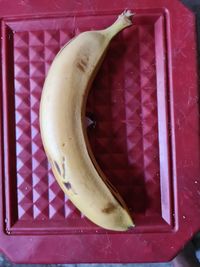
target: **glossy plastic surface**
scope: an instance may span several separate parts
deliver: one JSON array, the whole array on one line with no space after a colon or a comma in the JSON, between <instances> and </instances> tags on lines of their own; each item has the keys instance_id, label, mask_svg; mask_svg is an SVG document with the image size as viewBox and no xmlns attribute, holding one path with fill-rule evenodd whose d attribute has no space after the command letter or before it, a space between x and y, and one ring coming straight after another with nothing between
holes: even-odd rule
<instances>
[{"instance_id":1,"label":"glossy plastic surface","mask_svg":"<svg viewBox=\"0 0 200 267\"><path fill-rule=\"evenodd\" d=\"M198 103L195 36L195 21L193 15L177 1L150 1L116 2L116 6L100 1L95 1L92 5L69 1L48 2L44 1L35 1L34 5L27 2L19 2L15 8L7 9L1 2L2 30L1 46L2 56L2 83L1 98L2 102L1 141L1 220L0 247L13 261L29 263L36 262L54 263L67 262L141 262L170 260L200 226L198 219L200 211L199 182L199 140ZM88 127L89 139L95 156L102 169L124 198L136 223L136 228L125 233L110 232L99 228L87 220L71 203L58 186L52 174L42 147L38 121L39 103L44 79L52 60L63 44L82 31L105 28L113 22L118 14L127 6L135 12L134 26L123 31L112 42L103 65L94 82L87 102L87 115L96 121L95 128Z\"/></svg>"}]
</instances>

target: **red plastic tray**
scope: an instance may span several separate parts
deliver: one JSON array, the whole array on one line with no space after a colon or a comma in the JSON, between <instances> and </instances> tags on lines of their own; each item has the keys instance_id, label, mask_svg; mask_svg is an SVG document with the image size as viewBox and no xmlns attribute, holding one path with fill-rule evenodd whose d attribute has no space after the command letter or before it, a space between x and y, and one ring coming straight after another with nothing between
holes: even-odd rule
<instances>
[{"instance_id":1,"label":"red plastic tray","mask_svg":"<svg viewBox=\"0 0 200 267\"><path fill-rule=\"evenodd\" d=\"M14 6L12 1L0 2L2 67L1 100L1 134L0 219L0 248L13 262L36 263L75 263L86 262L97 263L166 261L171 259L200 227L200 186L199 121L195 34L195 19L192 13L178 1L151 0L141 1L116 1L112 3L97 0L92 2L82 1L51 1L37 0L32 3L25 1L16 1ZM118 233L101 229L90 222L74 207L58 186L52 174L43 149L40 136L38 118L39 103L44 79L52 60L63 44L80 32L93 29L100 29L110 25L126 7L136 12L134 26L123 31L113 40L103 65L94 82L87 104L87 112L96 122L96 127L88 129L89 138L96 158L102 169L123 196L131 211L136 224L135 229L124 233Z\"/></svg>"}]
</instances>

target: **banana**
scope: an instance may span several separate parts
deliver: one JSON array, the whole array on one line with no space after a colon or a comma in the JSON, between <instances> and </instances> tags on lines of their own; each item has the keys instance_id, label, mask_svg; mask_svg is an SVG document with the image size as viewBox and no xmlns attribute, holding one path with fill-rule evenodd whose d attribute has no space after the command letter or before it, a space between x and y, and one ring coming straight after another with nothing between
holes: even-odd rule
<instances>
[{"instance_id":1,"label":"banana","mask_svg":"<svg viewBox=\"0 0 200 267\"><path fill-rule=\"evenodd\" d=\"M133 14L129 11L124 11L111 26L103 30L83 32L73 39L62 48L56 56L50 68L43 87L40 105L40 128L43 145L54 175L59 185L73 203L86 217L99 226L107 229L119 231L125 231L134 226L132 219L124 202L116 190L109 182L98 165L92 153L87 137L85 123L85 109L88 93L94 78L103 60L110 42L115 35L123 29L132 25L131 18Z\"/></svg>"}]
</instances>

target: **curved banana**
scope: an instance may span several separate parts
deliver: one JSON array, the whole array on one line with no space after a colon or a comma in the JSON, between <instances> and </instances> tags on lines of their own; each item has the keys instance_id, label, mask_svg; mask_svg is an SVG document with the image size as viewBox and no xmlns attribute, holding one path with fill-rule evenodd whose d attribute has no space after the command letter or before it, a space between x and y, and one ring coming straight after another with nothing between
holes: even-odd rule
<instances>
[{"instance_id":1,"label":"curved banana","mask_svg":"<svg viewBox=\"0 0 200 267\"><path fill-rule=\"evenodd\" d=\"M43 145L54 174L60 186L74 204L85 216L98 225L104 228L114 230L125 231L134 225L125 204L116 191L109 183L95 160L90 148L87 137L84 123L86 102L89 89L94 78L102 62L109 44L111 40L118 32L132 24L130 18L133 14L129 11L125 11L118 18L114 24L104 30L83 32L64 46L56 56L51 66L45 81L40 104L40 126Z\"/></svg>"}]
</instances>

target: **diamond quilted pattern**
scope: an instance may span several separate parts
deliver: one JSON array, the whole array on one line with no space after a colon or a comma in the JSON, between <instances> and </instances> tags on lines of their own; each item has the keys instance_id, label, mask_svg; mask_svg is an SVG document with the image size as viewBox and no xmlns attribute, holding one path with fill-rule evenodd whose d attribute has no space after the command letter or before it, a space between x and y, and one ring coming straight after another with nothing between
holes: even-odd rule
<instances>
[{"instance_id":1,"label":"diamond quilted pattern","mask_svg":"<svg viewBox=\"0 0 200 267\"><path fill-rule=\"evenodd\" d=\"M45 49L44 58L45 56L45 61L49 62L50 64L52 60L56 55L58 51L58 47L56 46L47 46Z\"/></svg>"},{"instance_id":2,"label":"diamond quilted pattern","mask_svg":"<svg viewBox=\"0 0 200 267\"><path fill-rule=\"evenodd\" d=\"M15 90L16 94L18 93L25 94L29 94L29 80L25 77L26 78L22 77L15 77Z\"/></svg>"},{"instance_id":3,"label":"diamond quilted pattern","mask_svg":"<svg viewBox=\"0 0 200 267\"><path fill-rule=\"evenodd\" d=\"M31 180L32 178L30 170L29 172L23 172L21 175L18 171L17 178L18 196L18 204L19 202L18 209L18 213L19 219L23 219L23 220L27 219L31 219L33 215L32 210L32 204L33 206L32 197L32 189Z\"/></svg>"},{"instance_id":4,"label":"diamond quilted pattern","mask_svg":"<svg viewBox=\"0 0 200 267\"><path fill-rule=\"evenodd\" d=\"M150 216L161 213L159 199L160 193L158 130L156 87L155 51L154 36L154 24L150 25L140 25L136 28L125 31L113 40L104 63L95 81L87 103L88 114L92 114L96 122L96 127L89 130L89 137L93 151L99 164L106 174L117 188L128 204L130 210L143 216ZM63 19L63 27L55 27L55 29L25 30L14 32L14 72L15 94L15 117L17 182L18 220L71 220L73 228L80 219L86 220L63 193L54 178L43 149L39 129L39 101L45 76L54 57L61 47L75 35L87 28L77 17L76 28L66 29L66 23ZM143 200L138 202L142 194Z\"/></svg>"},{"instance_id":5,"label":"diamond quilted pattern","mask_svg":"<svg viewBox=\"0 0 200 267\"><path fill-rule=\"evenodd\" d=\"M23 49L21 50L25 50L28 49L29 39L28 31L21 31L23 32L18 32L15 34L14 43L15 49L20 47Z\"/></svg>"},{"instance_id":6,"label":"diamond quilted pattern","mask_svg":"<svg viewBox=\"0 0 200 267\"><path fill-rule=\"evenodd\" d=\"M29 58L29 55L28 46L26 50L24 47L16 47L15 52L15 62L28 62Z\"/></svg>"},{"instance_id":7,"label":"diamond quilted pattern","mask_svg":"<svg viewBox=\"0 0 200 267\"><path fill-rule=\"evenodd\" d=\"M43 60L44 58L44 50L42 46L35 46L31 47L30 45L29 50L29 54L30 62L38 61L39 60Z\"/></svg>"},{"instance_id":8,"label":"diamond quilted pattern","mask_svg":"<svg viewBox=\"0 0 200 267\"><path fill-rule=\"evenodd\" d=\"M31 46L37 47L37 46L41 48L42 48L42 47L44 43L44 35L43 31L30 31L28 32L29 38L29 47L33 47Z\"/></svg>"},{"instance_id":9,"label":"diamond quilted pattern","mask_svg":"<svg viewBox=\"0 0 200 267\"><path fill-rule=\"evenodd\" d=\"M28 66L27 62L22 61L22 62L18 60L15 64L15 66L14 70L17 77L20 78L20 77L23 78L27 77L28 79L29 73L29 64Z\"/></svg>"},{"instance_id":10,"label":"diamond quilted pattern","mask_svg":"<svg viewBox=\"0 0 200 267\"><path fill-rule=\"evenodd\" d=\"M55 30L49 30L45 31L44 35L44 39L45 45L57 46L56 47L58 48L60 44L60 36L59 31Z\"/></svg>"},{"instance_id":11,"label":"diamond quilted pattern","mask_svg":"<svg viewBox=\"0 0 200 267\"><path fill-rule=\"evenodd\" d=\"M42 75L42 78L44 74L44 70L45 68L43 62L30 62L30 77L32 78L41 77Z\"/></svg>"},{"instance_id":12,"label":"diamond quilted pattern","mask_svg":"<svg viewBox=\"0 0 200 267\"><path fill-rule=\"evenodd\" d=\"M151 208L154 212L160 209L159 203L155 197L154 199L152 192L156 192L155 196L159 196L159 175L158 177L159 163L158 159L159 157L158 145L157 112L156 107L154 103L156 103L156 79L155 58L155 54L148 51L153 51L154 43L154 33L153 28L146 27L140 30L140 38L145 41L141 42L140 49L140 55L141 81L141 89L142 115L143 119L146 123L143 126L143 141L144 157L145 179L147 184L146 189L148 198L151 204Z\"/></svg>"},{"instance_id":13,"label":"diamond quilted pattern","mask_svg":"<svg viewBox=\"0 0 200 267\"><path fill-rule=\"evenodd\" d=\"M60 189L57 183L53 177L54 181L53 182L49 187L49 205L50 203L49 210L49 215L52 220L52 218L57 219L62 219L65 215L65 209L63 204L64 202L64 195L62 191Z\"/></svg>"},{"instance_id":14,"label":"diamond quilted pattern","mask_svg":"<svg viewBox=\"0 0 200 267\"><path fill-rule=\"evenodd\" d=\"M74 220L81 220L79 219L85 217L82 215L81 214L70 201L66 198L65 203L65 218L71 219Z\"/></svg>"},{"instance_id":15,"label":"diamond quilted pattern","mask_svg":"<svg viewBox=\"0 0 200 267\"><path fill-rule=\"evenodd\" d=\"M50 218L49 217L49 212L48 189L48 180L46 174L41 172L37 173L34 170L33 175L33 179L36 179L38 182L34 184L33 189L33 217L38 220L42 220Z\"/></svg>"}]
</instances>

